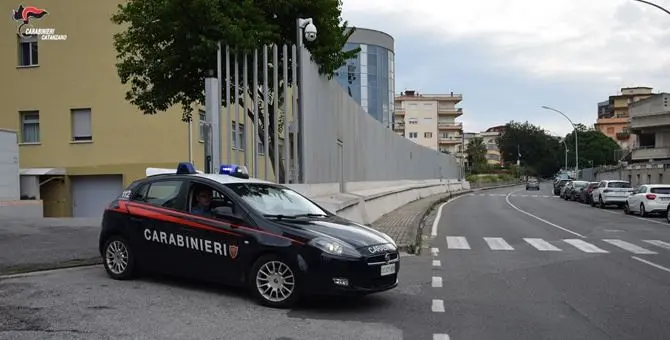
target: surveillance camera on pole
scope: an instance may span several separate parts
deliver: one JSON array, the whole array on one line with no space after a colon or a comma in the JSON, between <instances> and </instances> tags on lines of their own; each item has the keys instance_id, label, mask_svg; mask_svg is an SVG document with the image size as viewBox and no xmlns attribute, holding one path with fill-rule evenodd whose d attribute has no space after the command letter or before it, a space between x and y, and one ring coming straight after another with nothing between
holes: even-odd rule
<instances>
[{"instance_id":1,"label":"surveillance camera on pole","mask_svg":"<svg viewBox=\"0 0 670 340\"><path fill-rule=\"evenodd\" d=\"M304 36L306 40L311 42L316 40L317 36L317 29L313 22L313 18L309 18L305 19L298 19L298 23L299 29L303 30L304 32Z\"/></svg>"}]
</instances>

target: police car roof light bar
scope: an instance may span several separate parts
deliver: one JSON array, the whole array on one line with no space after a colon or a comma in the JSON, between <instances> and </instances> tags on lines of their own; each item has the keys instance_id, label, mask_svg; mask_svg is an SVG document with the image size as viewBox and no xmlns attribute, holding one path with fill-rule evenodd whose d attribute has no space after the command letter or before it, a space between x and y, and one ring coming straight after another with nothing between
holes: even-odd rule
<instances>
[{"instance_id":1,"label":"police car roof light bar","mask_svg":"<svg viewBox=\"0 0 670 340\"><path fill-rule=\"evenodd\" d=\"M233 164L231 165L221 165L220 169L219 174L223 174L227 175L244 179L249 179L249 175L248 170L246 166L242 166Z\"/></svg>"},{"instance_id":2,"label":"police car roof light bar","mask_svg":"<svg viewBox=\"0 0 670 340\"><path fill-rule=\"evenodd\" d=\"M177 169L176 174L196 174L197 172L193 164L189 162L180 162L178 165Z\"/></svg>"}]
</instances>

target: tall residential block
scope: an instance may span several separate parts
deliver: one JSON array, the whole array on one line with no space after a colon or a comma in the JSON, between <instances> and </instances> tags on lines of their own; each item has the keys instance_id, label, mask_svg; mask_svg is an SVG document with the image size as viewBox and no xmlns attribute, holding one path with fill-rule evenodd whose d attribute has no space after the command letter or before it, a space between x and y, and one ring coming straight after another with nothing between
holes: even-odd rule
<instances>
[{"instance_id":1,"label":"tall residential block","mask_svg":"<svg viewBox=\"0 0 670 340\"><path fill-rule=\"evenodd\" d=\"M462 150L463 138L463 124L455 120L463 114L463 109L455 106L463 100L462 95L454 93L442 94L421 94L413 90L407 90L395 98L395 119L394 130L398 133L416 143L429 148L458 156Z\"/></svg>"},{"instance_id":2,"label":"tall residential block","mask_svg":"<svg viewBox=\"0 0 670 340\"><path fill-rule=\"evenodd\" d=\"M628 87L622 88L620 94L609 96L609 100L598 103L598 118L594 128L616 141L624 150L629 150L637 144L629 129L629 106L634 103L649 97L652 95L652 87Z\"/></svg>"}]
</instances>

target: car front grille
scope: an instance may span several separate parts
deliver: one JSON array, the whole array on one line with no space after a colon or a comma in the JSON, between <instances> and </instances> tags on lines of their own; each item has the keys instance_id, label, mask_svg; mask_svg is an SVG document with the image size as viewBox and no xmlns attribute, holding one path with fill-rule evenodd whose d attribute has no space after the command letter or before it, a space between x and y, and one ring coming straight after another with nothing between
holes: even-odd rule
<instances>
[{"instance_id":1,"label":"car front grille","mask_svg":"<svg viewBox=\"0 0 670 340\"><path fill-rule=\"evenodd\" d=\"M397 262L399 258L399 254L396 252L390 252L392 253L387 253L373 256L367 258L367 264L370 265L376 265L385 264L387 263L386 256L387 254L389 255L389 259L388 263L393 263Z\"/></svg>"}]
</instances>

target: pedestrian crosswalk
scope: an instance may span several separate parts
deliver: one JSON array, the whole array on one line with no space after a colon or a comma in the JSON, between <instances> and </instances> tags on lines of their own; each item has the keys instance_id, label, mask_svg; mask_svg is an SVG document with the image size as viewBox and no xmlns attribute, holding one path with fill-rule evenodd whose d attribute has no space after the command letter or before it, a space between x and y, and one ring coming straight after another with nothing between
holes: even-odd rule
<instances>
[{"instance_id":1,"label":"pedestrian crosswalk","mask_svg":"<svg viewBox=\"0 0 670 340\"><path fill-rule=\"evenodd\" d=\"M661 240L654 240L626 241L618 239L563 239L550 241L539 238L531 238L505 239L501 237L483 237L482 239L476 238L469 239L463 236L446 236L447 250L460 251L480 249L495 251L512 251L524 249L530 249L542 252L558 252L574 250L592 254L602 254L619 252L623 251L638 255L654 255L663 250L670 251L670 242Z\"/></svg>"},{"instance_id":2,"label":"pedestrian crosswalk","mask_svg":"<svg viewBox=\"0 0 670 340\"><path fill-rule=\"evenodd\" d=\"M513 197L522 197L543 198L559 198L561 197L551 195L547 195L533 194L535 195L527 194L513 194L508 196ZM505 197L509 195L507 194L481 194L471 193L470 196L491 197Z\"/></svg>"}]
</instances>

